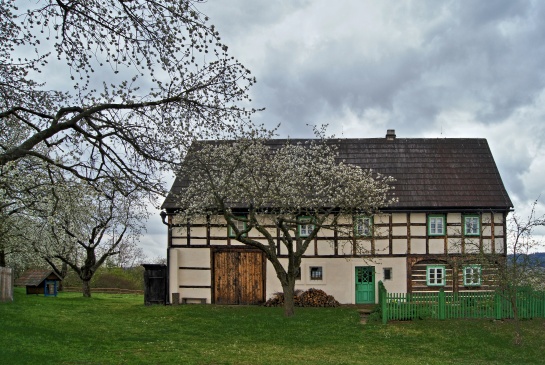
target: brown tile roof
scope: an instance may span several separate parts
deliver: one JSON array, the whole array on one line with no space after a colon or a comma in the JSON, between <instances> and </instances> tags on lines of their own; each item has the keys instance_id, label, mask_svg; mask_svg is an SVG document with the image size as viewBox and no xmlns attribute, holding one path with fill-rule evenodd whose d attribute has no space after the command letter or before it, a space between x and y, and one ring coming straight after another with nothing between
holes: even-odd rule
<instances>
[{"instance_id":1,"label":"brown tile roof","mask_svg":"<svg viewBox=\"0 0 545 365\"><path fill-rule=\"evenodd\" d=\"M62 280L55 272L51 270L41 270L38 269L34 270L28 270L24 272L22 276L15 280L15 286L37 286L41 284L45 279L51 276L55 276L55 280Z\"/></svg>"},{"instance_id":2,"label":"brown tile roof","mask_svg":"<svg viewBox=\"0 0 545 365\"><path fill-rule=\"evenodd\" d=\"M422 210L482 210L486 209L507 210L513 206L501 179L486 139L420 139L398 138L390 141L385 138L372 138L368 139L333 139L329 142L338 145L339 159L366 169L371 169L384 175L392 176L397 180L393 183L395 195L400 201L389 209L391 210L417 209ZM162 206L163 209L174 209L179 208L173 195L180 193L187 184L183 176L178 176ZM266 142L273 148L279 148L285 143L286 139L277 139ZM290 140L295 144L306 140Z\"/></svg>"}]
</instances>

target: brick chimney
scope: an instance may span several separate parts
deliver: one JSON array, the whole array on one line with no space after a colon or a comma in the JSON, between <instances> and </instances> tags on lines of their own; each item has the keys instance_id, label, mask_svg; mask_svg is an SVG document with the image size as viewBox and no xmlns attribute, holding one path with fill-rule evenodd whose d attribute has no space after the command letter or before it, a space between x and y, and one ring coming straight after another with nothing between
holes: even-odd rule
<instances>
[{"instance_id":1,"label":"brick chimney","mask_svg":"<svg viewBox=\"0 0 545 365\"><path fill-rule=\"evenodd\" d=\"M395 129L388 129L386 135L386 139L392 141L396 139Z\"/></svg>"}]
</instances>

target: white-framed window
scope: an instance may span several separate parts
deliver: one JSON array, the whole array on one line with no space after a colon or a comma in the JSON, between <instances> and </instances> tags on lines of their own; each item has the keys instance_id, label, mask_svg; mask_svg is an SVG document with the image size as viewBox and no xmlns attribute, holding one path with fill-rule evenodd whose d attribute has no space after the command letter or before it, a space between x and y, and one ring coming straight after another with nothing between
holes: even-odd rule
<instances>
[{"instance_id":1,"label":"white-framed window","mask_svg":"<svg viewBox=\"0 0 545 365\"><path fill-rule=\"evenodd\" d=\"M235 225L239 231L243 231L247 229L246 220L246 216L237 216L232 219L232 220ZM232 226L230 224L228 228L229 237L233 238L236 237L236 233ZM246 234L242 235L245 236L245 235Z\"/></svg>"},{"instance_id":2,"label":"white-framed window","mask_svg":"<svg viewBox=\"0 0 545 365\"><path fill-rule=\"evenodd\" d=\"M445 234L445 216L443 215L429 215L428 218L428 235L432 236L443 235Z\"/></svg>"},{"instance_id":3,"label":"white-framed window","mask_svg":"<svg viewBox=\"0 0 545 365\"><path fill-rule=\"evenodd\" d=\"M464 217L464 234L470 236L475 236L480 235L480 223L479 216L477 215L467 215L465 216Z\"/></svg>"},{"instance_id":4,"label":"white-framed window","mask_svg":"<svg viewBox=\"0 0 545 365\"><path fill-rule=\"evenodd\" d=\"M464 276L464 286L480 286L481 284L481 266L479 265L468 265L463 268Z\"/></svg>"},{"instance_id":5,"label":"white-framed window","mask_svg":"<svg viewBox=\"0 0 545 365\"><path fill-rule=\"evenodd\" d=\"M372 217L368 216L358 216L354 217L354 233L356 237L367 237L372 236L372 227L373 221Z\"/></svg>"},{"instance_id":6,"label":"white-framed window","mask_svg":"<svg viewBox=\"0 0 545 365\"><path fill-rule=\"evenodd\" d=\"M314 229L313 217L306 216L304 217L300 217L299 220L300 224L298 225L299 235L301 237L306 237L310 236L310 235Z\"/></svg>"},{"instance_id":7,"label":"white-framed window","mask_svg":"<svg viewBox=\"0 0 545 365\"><path fill-rule=\"evenodd\" d=\"M323 267L321 266L310 266L309 268L310 280L313 281L322 281L324 277L323 274Z\"/></svg>"},{"instance_id":8,"label":"white-framed window","mask_svg":"<svg viewBox=\"0 0 545 365\"><path fill-rule=\"evenodd\" d=\"M428 265L426 269L426 273L427 285L430 286L444 286L445 284L445 266L441 265Z\"/></svg>"},{"instance_id":9,"label":"white-framed window","mask_svg":"<svg viewBox=\"0 0 545 365\"><path fill-rule=\"evenodd\" d=\"M388 280L392 280L392 275L393 273L392 268L383 268L383 279L384 281Z\"/></svg>"}]
</instances>

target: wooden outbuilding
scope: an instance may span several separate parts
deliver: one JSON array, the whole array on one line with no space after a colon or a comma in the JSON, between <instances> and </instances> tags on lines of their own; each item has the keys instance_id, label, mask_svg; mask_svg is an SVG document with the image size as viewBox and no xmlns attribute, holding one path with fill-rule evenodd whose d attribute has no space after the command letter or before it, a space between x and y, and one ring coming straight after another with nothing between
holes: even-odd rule
<instances>
[{"instance_id":1,"label":"wooden outbuilding","mask_svg":"<svg viewBox=\"0 0 545 365\"><path fill-rule=\"evenodd\" d=\"M26 286L26 294L44 294L44 296L57 296L59 283L63 280L52 270L43 270L36 269L32 270L27 270L22 276L15 280L15 286Z\"/></svg>"}]
</instances>

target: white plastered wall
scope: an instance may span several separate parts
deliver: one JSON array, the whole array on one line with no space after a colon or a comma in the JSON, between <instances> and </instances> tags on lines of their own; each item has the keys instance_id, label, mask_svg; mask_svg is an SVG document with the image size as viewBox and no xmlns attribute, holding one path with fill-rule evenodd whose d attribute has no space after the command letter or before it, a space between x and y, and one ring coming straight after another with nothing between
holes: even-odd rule
<instances>
[{"instance_id":1,"label":"white plastered wall","mask_svg":"<svg viewBox=\"0 0 545 365\"><path fill-rule=\"evenodd\" d=\"M170 262L169 283L170 293L179 293L180 299L185 298L205 298L207 303L211 303L211 278L211 270L203 270L210 267L210 248L172 248L170 251ZM179 285L186 286L208 286L207 288L180 288Z\"/></svg>"},{"instance_id":2,"label":"white plastered wall","mask_svg":"<svg viewBox=\"0 0 545 365\"><path fill-rule=\"evenodd\" d=\"M351 304L355 303L355 271L357 266L373 266L375 269L375 300L378 301L378 281L383 281L386 288L389 292L406 292L406 259L403 257L386 257L378 259L368 260L357 258L346 259L344 258L303 258L301 266L301 279L296 282L295 288L305 290L312 288L320 289L333 296L342 304ZM282 292L282 287L274 269L271 263L267 261L266 295L268 300L275 292ZM310 267L321 266L323 271L323 280L319 281L310 279ZM385 281L383 277L383 268L392 268L392 279ZM286 260L281 260L282 264L286 267Z\"/></svg>"}]
</instances>

